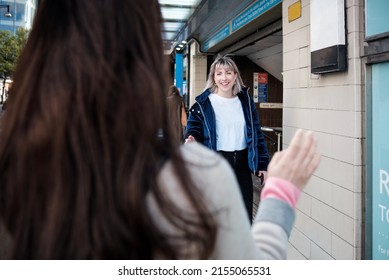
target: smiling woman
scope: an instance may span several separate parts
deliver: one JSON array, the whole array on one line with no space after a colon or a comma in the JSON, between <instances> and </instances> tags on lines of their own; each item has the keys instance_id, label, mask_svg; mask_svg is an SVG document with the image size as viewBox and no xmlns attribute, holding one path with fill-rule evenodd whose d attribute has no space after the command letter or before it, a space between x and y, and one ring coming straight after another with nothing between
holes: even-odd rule
<instances>
[{"instance_id":1,"label":"smiling woman","mask_svg":"<svg viewBox=\"0 0 389 280\"><path fill-rule=\"evenodd\" d=\"M237 66L231 57L227 56L217 56L216 60L211 65L205 90L202 94L196 97L196 101L191 108L185 135L185 143L197 141L203 144L209 148L218 152L227 159L233 169L238 180L250 223L253 221L253 185L251 173L266 179L269 157L268 152L262 131L260 128L259 116L252 98L244 84Z\"/></svg>"}]
</instances>

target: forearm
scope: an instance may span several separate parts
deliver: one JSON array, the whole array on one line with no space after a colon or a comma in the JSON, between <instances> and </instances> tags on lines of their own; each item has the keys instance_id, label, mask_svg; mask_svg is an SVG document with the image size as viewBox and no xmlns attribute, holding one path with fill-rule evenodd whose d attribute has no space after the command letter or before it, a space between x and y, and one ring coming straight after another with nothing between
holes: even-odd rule
<instances>
[{"instance_id":1,"label":"forearm","mask_svg":"<svg viewBox=\"0 0 389 280\"><path fill-rule=\"evenodd\" d=\"M270 177L267 181L265 186L261 193L261 200L257 215L252 227L252 235L257 248L258 248L265 259L285 259L286 257L287 243L294 223L295 217L294 209L300 195L300 190L290 182L274 177Z\"/></svg>"},{"instance_id":2,"label":"forearm","mask_svg":"<svg viewBox=\"0 0 389 280\"><path fill-rule=\"evenodd\" d=\"M293 208L285 202L281 200L273 198L269 198L260 202L260 206L251 230L252 235L255 245L263 259L286 259L288 239L294 223L295 215Z\"/></svg>"}]
</instances>

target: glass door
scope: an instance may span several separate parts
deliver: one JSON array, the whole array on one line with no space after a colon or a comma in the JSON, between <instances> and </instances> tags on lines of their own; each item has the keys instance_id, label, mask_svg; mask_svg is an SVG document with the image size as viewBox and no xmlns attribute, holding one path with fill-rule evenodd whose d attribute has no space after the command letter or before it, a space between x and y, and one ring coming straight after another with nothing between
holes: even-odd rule
<instances>
[{"instance_id":1,"label":"glass door","mask_svg":"<svg viewBox=\"0 0 389 280\"><path fill-rule=\"evenodd\" d=\"M371 246L372 259L389 260L389 78L389 62L373 64L371 68L371 146L370 148L371 152L371 185L370 193L371 199Z\"/></svg>"}]
</instances>

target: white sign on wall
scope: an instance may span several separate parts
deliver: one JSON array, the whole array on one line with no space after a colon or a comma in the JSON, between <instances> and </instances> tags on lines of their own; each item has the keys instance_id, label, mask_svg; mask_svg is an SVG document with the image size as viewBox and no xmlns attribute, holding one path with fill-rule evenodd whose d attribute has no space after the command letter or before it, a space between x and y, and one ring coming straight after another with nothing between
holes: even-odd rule
<instances>
[{"instance_id":1,"label":"white sign on wall","mask_svg":"<svg viewBox=\"0 0 389 280\"><path fill-rule=\"evenodd\" d=\"M322 73L346 70L347 66L346 44L345 11L345 0L310 0L310 16L311 60L311 73Z\"/></svg>"}]
</instances>

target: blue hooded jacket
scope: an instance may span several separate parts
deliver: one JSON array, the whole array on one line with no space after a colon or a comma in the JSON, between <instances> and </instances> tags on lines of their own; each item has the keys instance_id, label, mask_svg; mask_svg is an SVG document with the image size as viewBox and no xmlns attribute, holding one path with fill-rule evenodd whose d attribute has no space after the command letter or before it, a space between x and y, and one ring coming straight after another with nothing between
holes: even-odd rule
<instances>
[{"instance_id":1,"label":"blue hooded jacket","mask_svg":"<svg viewBox=\"0 0 389 280\"><path fill-rule=\"evenodd\" d=\"M269 157L267 148L263 133L261 129L258 113L254 102L251 96L248 92L248 88L244 88L237 95L241 102L245 120L246 122L246 141L248 149L248 165L251 171L257 176L258 171L266 171L269 163ZM197 142L201 143L213 150L217 151L216 142L216 123L214 110L208 97L211 93L210 89L206 89L202 94L196 97L196 101L189 110L189 116L186 128L185 137L186 139L190 134L195 138Z\"/></svg>"}]
</instances>

